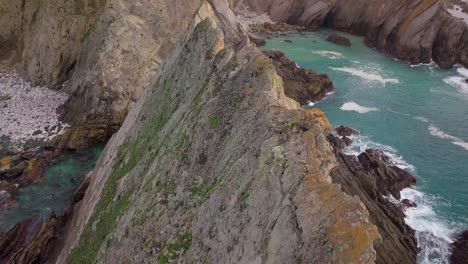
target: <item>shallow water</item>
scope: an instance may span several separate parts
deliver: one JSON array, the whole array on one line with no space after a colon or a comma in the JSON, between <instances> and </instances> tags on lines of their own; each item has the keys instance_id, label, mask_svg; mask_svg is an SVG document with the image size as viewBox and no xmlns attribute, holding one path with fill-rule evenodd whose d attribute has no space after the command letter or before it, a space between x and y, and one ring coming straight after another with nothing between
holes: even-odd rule
<instances>
[{"instance_id":1,"label":"shallow water","mask_svg":"<svg viewBox=\"0 0 468 264\"><path fill-rule=\"evenodd\" d=\"M60 212L70 204L74 192L83 179L94 167L102 151L104 146L99 145L83 151L68 154L65 160L61 161L55 161L53 165L46 170L41 182L36 184L33 184L21 189L19 194L16 198L16 205L9 209L6 214L0 216L0 232L4 232L12 227L16 224L34 216L38 216L44 218L48 217L51 212Z\"/></svg>"},{"instance_id":2,"label":"shallow water","mask_svg":"<svg viewBox=\"0 0 468 264\"><path fill-rule=\"evenodd\" d=\"M407 63L395 60L365 46L362 38L342 33L352 41L352 47L342 47L325 41L328 30L304 35L295 35L280 37L269 40L263 49L272 49L281 50L301 67L314 69L319 73L327 73L333 81L337 91L315 106L325 112L333 126L344 124L359 130L363 134L356 138L354 144L347 152L355 154L368 148L383 148L402 167L414 173L418 181L416 189L405 190L401 195L405 198L413 198L419 206L407 211L407 223L417 230L418 241L423 250L419 257L419 263L446 263L449 252L449 244L457 232L468 227L468 127L468 84L463 81L468 78L468 70L461 68L443 70L434 65L426 65L412 66ZM285 38L294 42L284 42Z\"/></svg>"}]
</instances>

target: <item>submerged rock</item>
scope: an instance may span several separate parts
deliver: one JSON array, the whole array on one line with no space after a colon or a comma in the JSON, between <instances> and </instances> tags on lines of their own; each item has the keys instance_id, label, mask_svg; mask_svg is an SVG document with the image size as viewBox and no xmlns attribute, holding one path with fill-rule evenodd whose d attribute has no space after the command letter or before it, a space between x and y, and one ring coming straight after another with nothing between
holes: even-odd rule
<instances>
[{"instance_id":1,"label":"submerged rock","mask_svg":"<svg viewBox=\"0 0 468 264\"><path fill-rule=\"evenodd\" d=\"M348 47L352 46L351 45L351 41L347 38L337 34L331 34L325 39L328 41L333 43L337 45Z\"/></svg>"},{"instance_id":2,"label":"submerged rock","mask_svg":"<svg viewBox=\"0 0 468 264\"><path fill-rule=\"evenodd\" d=\"M319 101L325 97L330 92L334 91L335 89L332 82L326 74L317 74L316 71L300 68L296 65L296 63L286 58L286 56L281 51L273 51L264 51L264 54L268 56L272 61L278 74L282 77L284 84L285 92L287 96L295 100L304 106L310 103Z\"/></svg>"},{"instance_id":3,"label":"submerged rock","mask_svg":"<svg viewBox=\"0 0 468 264\"><path fill-rule=\"evenodd\" d=\"M342 125L336 128L335 129L335 130L339 136L345 137L349 137L353 135L358 135L359 133L358 131L346 126L345 126Z\"/></svg>"}]
</instances>

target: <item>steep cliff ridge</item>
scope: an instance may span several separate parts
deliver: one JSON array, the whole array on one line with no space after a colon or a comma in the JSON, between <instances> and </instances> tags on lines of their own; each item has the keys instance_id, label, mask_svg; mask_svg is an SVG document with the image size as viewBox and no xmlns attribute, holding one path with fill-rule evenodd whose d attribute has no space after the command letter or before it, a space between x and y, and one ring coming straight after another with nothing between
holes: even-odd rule
<instances>
[{"instance_id":1,"label":"steep cliff ridge","mask_svg":"<svg viewBox=\"0 0 468 264\"><path fill-rule=\"evenodd\" d=\"M114 136L91 179L90 186L73 221L75 228L69 230L65 248L59 258L59 263L120 262L146 263L153 262L165 263L169 261L219 263L293 263L299 261L310 263L347 261L352 264L375 261L374 243L380 240L379 232L368 220L368 212L358 199L350 197L332 182L329 172L336 164L334 153L325 136L331 129L323 114L317 110L302 110L298 103L285 96L283 83L268 58L245 42L233 43L224 34L231 31L218 26L224 21L214 16L198 24L191 35L176 48L162 69L160 77L152 83L140 102L132 110L120 131Z\"/></svg>"},{"instance_id":2,"label":"steep cliff ridge","mask_svg":"<svg viewBox=\"0 0 468 264\"><path fill-rule=\"evenodd\" d=\"M245 0L233 0L229 3L238 14L253 13L268 13L273 21L286 22L303 26L314 31L323 25L344 31L365 36L368 45L398 58L415 64L420 63L428 63L432 59L442 67L447 68L458 62L468 66L468 24L450 15L446 10L442 0L425 0L409 1L405 0L389 1L378 0L380 1L360 0L356 1L338 0L314 0L310 1L298 0L253 1Z\"/></svg>"}]
</instances>

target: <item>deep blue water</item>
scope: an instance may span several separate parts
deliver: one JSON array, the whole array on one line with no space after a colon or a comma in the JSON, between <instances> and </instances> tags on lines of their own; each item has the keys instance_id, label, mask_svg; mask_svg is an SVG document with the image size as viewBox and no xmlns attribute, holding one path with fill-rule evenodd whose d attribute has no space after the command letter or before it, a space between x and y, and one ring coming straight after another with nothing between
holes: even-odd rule
<instances>
[{"instance_id":1,"label":"deep blue water","mask_svg":"<svg viewBox=\"0 0 468 264\"><path fill-rule=\"evenodd\" d=\"M465 81L468 76L468 70L460 67L444 71L435 65L426 65L412 66L405 62L395 60L365 46L362 38L340 33L351 40L353 47L341 47L324 40L330 31L322 31L305 35L294 35L278 37L267 41L267 45L262 49L272 49L281 50L301 67L314 69L319 73L326 73L331 77L336 88L336 92L314 106L325 112L331 124L337 126L344 124L359 130L361 134L347 152L355 154L371 147L384 148L397 164L414 173L418 181L416 188L405 190L402 195L415 201L419 204L418 208L408 210L406 222L417 230L419 243L423 250L419 258L419 263L446 263L451 239L459 231L468 227L468 85ZM294 42L285 42L286 39Z\"/></svg>"}]
</instances>

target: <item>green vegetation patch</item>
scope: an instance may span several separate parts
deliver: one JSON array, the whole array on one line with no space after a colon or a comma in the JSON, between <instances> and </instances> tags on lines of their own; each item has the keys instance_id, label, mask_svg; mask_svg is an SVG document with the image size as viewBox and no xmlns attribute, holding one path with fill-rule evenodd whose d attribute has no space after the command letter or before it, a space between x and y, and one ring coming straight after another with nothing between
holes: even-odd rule
<instances>
[{"instance_id":1,"label":"green vegetation patch","mask_svg":"<svg viewBox=\"0 0 468 264\"><path fill-rule=\"evenodd\" d=\"M94 211L93 215L89 221L82 234L79 243L74 249L69 257L68 262L77 264L88 263L94 263L96 257L101 245L105 242L108 235L114 229L119 217L128 207L132 192L128 191L120 196L116 197L120 179L134 169L143 154L140 148L137 147L136 144L124 144L119 149L117 160L117 167L108 179L102 191L100 199ZM126 162L123 160L128 157Z\"/></svg>"},{"instance_id":2,"label":"green vegetation patch","mask_svg":"<svg viewBox=\"0 0 468 264\"><path fill-rule=\"evenodd\" d=\"M213 116L210 116L209 120L209 124L210 128L214 128L213 129L218 127L219 125L219 121L217 116L215 115L211 115Z\"/></svg>"},{"instance_id":3,"label":"green vegetation patch","mask_svg":"<svg viewBox=\"0 0 468 264\"><path fill-rule=\"evenodd\" d=\"M157 259L158 260L158 264L164 264L169 263L170 260L172 262L177 259L181 251L185 251L186 250L191 246L192 242L192 234L190 233L186 233L176 242L175 243L167 244L162 246L161 251Z\"/></svg>"}]
</instances>

